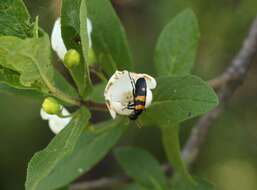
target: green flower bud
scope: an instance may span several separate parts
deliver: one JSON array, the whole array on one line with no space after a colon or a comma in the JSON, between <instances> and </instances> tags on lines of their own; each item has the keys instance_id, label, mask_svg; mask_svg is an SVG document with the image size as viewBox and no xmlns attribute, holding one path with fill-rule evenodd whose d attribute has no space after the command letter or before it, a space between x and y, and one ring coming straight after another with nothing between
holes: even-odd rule
<instances>
[{"instance_id":1,"label":"green flower bud","mask_svg":"<svg viewBox=\"0 0 257 190\"><path fill-rule=\"evenodd\" d=\"M96 58L95 53L93 49L94 48L89 48L88 55L89 65L94 65L92 64L96 63Z\"/></svg>"},{"instance_id":2,"label":"green flower bud","mask_svg":"<svg viewBox=\"0 0 257 190\"><path fill-rule=\"evenodd\" d=\"M43 110L47 113L50 114L57 114L61 112L61 106L56 99L49 97L45 99L42 105Z\"/></svg>"},{"instance_id":3,"label":"green flower bud","mask_svg":"<svg viewBox=\"0 0 257 190\"><path fill-rule=\"evenodd\" d=\"M65 54L64 59L64 63L67 68L71 68L75 66L78 66L80 63L80 55L75 49L71 49Z\"/></svg>"}]
</instances>

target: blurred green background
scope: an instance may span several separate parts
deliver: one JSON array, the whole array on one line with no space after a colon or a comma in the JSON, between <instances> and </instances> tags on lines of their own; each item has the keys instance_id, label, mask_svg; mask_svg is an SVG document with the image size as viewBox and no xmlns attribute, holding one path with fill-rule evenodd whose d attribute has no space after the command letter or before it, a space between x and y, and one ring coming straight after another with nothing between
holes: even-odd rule
<instances>
[{"instance_id":1,"label":"blurred green background","mask_svg":"<svg viewBox=\"0 0 257 190\"><path fill-rule=\"evenodd\" d=\"M257 0L251 0L136 0L113 0L114 5L126 29L129 41L137 71L154 74L153 60L154 48L158 35L167 22L175 15L182 10L189 7L195 11L199 20L201 35L201 40L194 72L207 80L219 75L230 62L238 51L253 19L257 14ZM236 93L220 119L213 124L207 140L197 161L193 166L192 173L207 179L216 185L218 190L257 190L257 69L256 60L251 69L244 84ZM18 96L0 93L0 190L19 190L24 189L27 163L35 152L45 147L53 136L47 125L47 122L41 120L39 113L41 101ZM164 157L157 129L143 129L131 128L124 138L121 143L138 145L149 150L163 162ZM56 0L24 0L32 16L40 15L40 24L49 34L56 16ZM110 156L86 177L99 177L116 171L117 166ZM184 124L181 136L184 143L189 131L191 122Z\"/></svg>"}]
</instances>

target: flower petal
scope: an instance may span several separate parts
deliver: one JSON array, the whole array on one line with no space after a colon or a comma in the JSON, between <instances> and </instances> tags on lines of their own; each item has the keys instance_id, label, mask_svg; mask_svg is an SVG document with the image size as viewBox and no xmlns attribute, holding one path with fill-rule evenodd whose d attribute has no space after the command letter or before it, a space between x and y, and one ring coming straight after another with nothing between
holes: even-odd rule
<instances>
[{"instance_id":1,"label":"flower petal","mask_svg":"<svg viewBox=\"0 0 257 190\"><path fill-rule=\"evenodd\" d=\"M123 98L126 92L127 93L131 92L132 95L132 90L133 90L129 76L127 71L116 71L112 76L109 81L105 89L105 91L104 95L106 100L114 101L118 102L122 102Z\"/></svg>"},{"instance_id":2,"label":"flower petal","mask_svg":"<svg viewBox=\"0 0 257 190\"><path fill-rule=\"evenodd\" d=\"M40 113L42 119L44 120L48 120L49 118L49 114L44 111L43 108L41 108Z\"/></svg>"},{"instance_id":3,"label":"flower petal","mask_svg":"<svg viewBox=\"0 0 257 190\"><path fill-rule=\"evenodd\" d=\"M116 112L111 105L111 103L110 105L108 101L106 104L108 109L110 113L112 118L115 119L116 117Z\"/></svg>"},{"instance_id":4,"label":"flower petal","mask_svg":"<svg viewBox=\"0 0 257 190\"><path fill-rule=\"evenodd\" d=\"M47 120L48 120L49 126L53 133L58 134L62 129L66 127L66 126L70 121L73 118L71 117L62 118L56 115L52 115L47 113L42 109L40 110L40 114L42 118L42 119ZM71 114L66 110L68 109L62 108L62 115L64 116L68 116Z\"/></svg>"},{"instance_id":5,"label":"flower petal","mask_svg":"<svg viewBox=\"0 0 257 190\"><path fill-rule=\"evenodd\" d=\"M146 108L150 106L152 101L152 96L153 98L152 91L149 89L147 89L146 103L145 106Z\"/></svg>"},{"instance_id":6,"label":"flower petal","mask_svg":"<svg viewBox=\"0 0 257 190\"><path fill-rule=\"evenodd\" d=\"M58 57L62 60L64 60L64 57L67 51L67 49L65 45L62 37L61 28L61 21L60 17L58 17L54 24L54 25L51 36L51 42L53 50L57 53ZM93 28L91 20L88 17L87 20L87 26L88 38L89 48L93 47L92 46L92 41L91 36Z\"/></svg>"},{"instance_id":7,"label":"flower petal","mask_svg":"<svg viewBox=\"0 0 257 190\"><path fill-rule=\"evenodd\" d=\"M49 120L49 126L53 133L57 134L63 129L67 126L71 119L71 117L65 118L56 117Z\"/></svg>"},{"instance_id":8,"label":"flower petal","mask_svg":"<svg viewBox=\"0 0 257 190\"><path fill-rule=\"evenodd\" d=\"M131 115L133 112L133 110L129 109L127 109L127 105L125 106L123 105L119 102L112 102L112 104L111 104L113 108L116 112L117 113L120 115Z\"/></svg>"},{"instance_id":9,"label":"flower petal","mask_svg":"<svg viewBox=\"0 0 257 190\"><path fill-rule=\"evenodd\" d=\"M136 81L138 80L136 79L143 78L145 79L147 84L147 88L152 89L156 88L157 84L156 80L152 77L150 75L139 73L134 73L130 72L131 77Z\"/></svg>"},{"instance_id":10,"label":"flower petal","mask_svg":"<svg viewBox=\"0 0 257 190\"><path fill-rule=\"evenodd\" d=\"M88 38L89 48L93 47L92 46L92 41L91 36L93 29L92 23L90 19L88 17L87 19L87 28Z\"/></svg>"},{"instance_id":11,"label":"flower petal","mask_svg":"<svg viewBox=\"0 0 257 190\"><path fill-rule=\"evenodd\" d=\"M61 20L62 19L58 18L57 19L55 22L52 32L51 38L51 42L53 50L57 53L58 57L62 60L64 60L64 57L67 51L67 48L66 48L62 38L61 31Z\"/></svg>"}]
</instances>

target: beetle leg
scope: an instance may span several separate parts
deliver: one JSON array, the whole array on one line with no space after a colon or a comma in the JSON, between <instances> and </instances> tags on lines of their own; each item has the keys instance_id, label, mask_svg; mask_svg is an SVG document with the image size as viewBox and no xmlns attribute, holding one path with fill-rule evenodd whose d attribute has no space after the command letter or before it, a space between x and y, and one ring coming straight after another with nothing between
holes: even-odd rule
<instances>
[{"instance_id":1,"label":"beetle leg","mask_svg":"<svg viewBox=\"0 0 257 190\"><path fill-rule=\"evenodd\" d=\"M134 103L129 103L125 108L124 106L123 111L125 109L134 110L135 106L135 104Z\"/></svg>"}]
</instances>

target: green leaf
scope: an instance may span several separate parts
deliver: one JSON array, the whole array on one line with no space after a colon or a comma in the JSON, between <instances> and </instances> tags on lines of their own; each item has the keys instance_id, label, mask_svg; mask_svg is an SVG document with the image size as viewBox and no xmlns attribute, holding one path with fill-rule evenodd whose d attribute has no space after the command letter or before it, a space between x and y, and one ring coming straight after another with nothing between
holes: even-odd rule
<instances>
[{"instance_id":1,"label":"green leaf","mask_svg":"<svg viewBox=\"0 0 257 190\"><path fill-rule=\"evenodd\" d=\"M174 190L215 190L215 187L213 185L206 181L202 179L194 177L194 181L196 181L196 183L194 184L190 183L182 177L181 176L177 176L174 178L172 178L172 184L171 189Z\"/></svg>"},{"instance_id":2,"label":"green leaf","mask_svg":"<svg viewBox=\"0 0 257 190\"><path fill-rule=\"evenodd\" d=\"M39 41L33 39L25 40L20 39L16 37L6 36L2 37L0 37L0 65L2 65L2 67L10 70L15 71L20 74L20 81L21 85L28 87L38 86L38 88L42 86L42 88L46 88L42 79L39 73L37 66L33 61L33 55L37 54L36 50L40 49ZM32 51L35 46L36 51L35 49L34 54L33 51Z\"/></svg>"},{"instance_id":3,"label":"green leaf","mask_svg":"<svg viewBox=\"0 0 257 190\"><path fill-rule=\"evenodd\" d=\"M25 39L25 40L16 37L10 36L4 36L0 37L0 65L2 69L5 73L13 70L13 75L5 76L5 80L0 79L10 85L10 86L17 87L17 77L19 74L19 82L21 86L28 88L37 89L43 92L43 93L52 95L68 103L77 104L76 98L77 94L75 90L59 73L55 71L50 59L51 55L49 40L48 36L46 34L38 39L34 38ZM16 83L14 86L14 81L9 80L10 76L15 78Z\"/></svg>"},{"instance_id":4,"label":"green leaf","mask_svg":"<svg viewBox=\"0 0 257 190\"><path fill-rule=\"evenodd\" d=\"M0 83L0 93L3 93L11 95L17 95L29 97L37 99L41 101L45 97L44 94L43 94L36 90L28 89L20 89L14 88L6 84L2 83Z\"/></svg>"},{"instance_id":5,"label":"green leaf","mask_svg":"<svg viewBox=\"0 0 257 190\"><path fill-rule=\"evenodd\" d=\"M55 167L53 172L46 177L38 187L37 190L46 190L55 189L64 186L68 184L81 175L86 172L87 172L101 160L106 155L119 139L122 134L126 128L127 124L122 120L117 119L117 120L102 123L95 126L94 127L95 130L90 130L86 129L82 134L72 154L67 156L58 163Z\"/></svg>"},{"instance_id":6,"label":"green leaf","mask_svg":"<svg viewBox=\"0 0 257 190\"><path fill-rule=\"evenodd\" d=\"M19 73L16 72L6 68L0 66L0 92L6 93L9 94L13 94L31 97L36 98L41 100L46 94L41 93L38 89L24 86L20 83L19 79L20 77Z\"/></svg>"},{"instance_id":7,"label":"green leaf","mask_svg":"<svg viewBox=\"0 0 257 190\"><path fill-rule=\"evenodd\" d=\"M79 45L78 41L80 37L80 12L81 0L63 0L62 3L61 18L61 22L62 36L67 49L71 49L71 48L79 50L81 50L81 46ZM87 24L85 23L84 23L85 25Z\"/></svg>"},{"instance_id":8,"label":"green leaf","mask_svg":"<svg viewBox=\"0 0 257 190\"><path fill-rule=\"evenodd\" d=\"M85 98L86 94L86 88L90 89L91 83L88 68L88 50L87 17L87 9L85 1L77 0L63 0L62 2L61 21L62 35L65 45L67 49L75 49L81 54L83 54L82 64L79 65L70 69L69 70L79 90L80 95ZM78 42L81 41L81 44Z\"/></svg>"},{"instance_id":9,"label":"green leaf","mask_svg":"<svg viewBox=\"0 0 257 190\"><path fill-rule=\"evenodd\" d=\"M29 14L22 0L1 0L0 5L0 36L5 35L15 36L23 38L25 38L29 36L32 36L32 32L30 22L29 23L30 18Z\"/></svg>"},{"instance_id":10,"label":"green leaf","mask_svg":"<svg viewBox=\"0 0 257 190\"><path fill-rule=\"evenodd\" d=\"M84 69L84 78L86 85L87 89L90 89L92 84L91 83L90 75L89 70L89 42L87 28L87 8L86 1L84 0L81 1L80 12L80 32L82 48L82 53L84 57L85 62ZM87 95L90 93L86 94Z\"/></svg>"},{"instance_id":11,"label":"green leaf","mask_svg":"<svg viewBox=\"0 0 257 190\"><path fill-rule=\"evenodd\" d=\"M0 82L3 83L7 84L14 88L23 89L27 89L29 88L21 84L19 80L20 80L20 74L14 71L7 68L5 68L0 65Z\"/></svg>"},{"instance_id":12,"label":"green leaf","mask_svg":"<svg viewBox=\"0 0 257 190\"><path fill-rule=\"evenodd\" d=\"M215 107L218 103L218 99L213 89L205 82L198 77L190 75L185 76L171 76L161 77L157 78L157 87L154 91L154 100L151 106L147 108L146 112L142 114L139 120L143 125L171 126L179 123L186 120L203 114L209 111Z\"/></svg>"},{"instance_id":13,"label":"green leaf","mask_svg":"<svg viewBox=\"0 0 257 190\"><path fill-rule=\"evenodd\" d=\"M195 181L194 183L193 179L189 173L182 159L180 151L179 130L179 126L177 125L173 125L175 126L167 126L162 128L162 141L164 149L166 153L168 159L171 165L176 171L177 172L176 175L178 175L182 176L187 183L194 185Z\"/></svg>"},{"instance_id":14,"label":"green leaf","mask_svg":"<svg viewBox=\"0 0 257 190\"><path fill-rule=\"evenodd\" d=\"M131 177L138 183L142 185L146 188L149 189L162 190L167 188L166 181L165 177L160 165L156 159L150 154L144 150L137 148L127 147L125 148L120 148L115 151L115 154L116 158L122 167L130 177Z\"/></svg>"},{"instance_id":15,"label":"green leaf","mask_svg":"<svg viewBox=\"0 0 257 190\"><path fill-rule=\"evenodd\" d=\"M35 154L29 163L27 171L27 178L25 186L27 190L39 190L43 181L51 175L55 170L59 163L60 163L67 157L71 155L75 147L78 142L83 130L85 127L90 117L90 114L88 110L82 107L73 117L73 118L66 128L59 133L50 143L45 149ZM44 190L49 189L49 187L45 187ZM62 173L63 174L68 175L68 173ZM65 167L65 165L62 166Z\"/></svg>"},{"instance_id":16,"label":"green leaf","mask_svg":"<svg viewBox=\"0 0 257 190\"><path fill-rule=\"evenodd\" d=\"M93 31L92 36L93 44L93 48L96 54L99 63L105 72L109 77L117 70L132 70L133 68L131 56L123 26L121 25L120 21L115 12L109 0L87 0L88 9L88 13L89 17L92 21L93 25Z\"/></svg>"},{"instance_id":17,"label":"green leaf","mask_svg":"<svg viewBox=\"0 0 257 190\"><path fill-rule=\"evenodd\" d=\"M95 86L94 87L91 93L88 98L88 100L93 101L99 103L105 103L104 94L103 96L104 90L105 88L107 83L103 82L105 83L98 84Z\"/></svg>"},{"instance_id":18,"label":"green leaf","mask_svg":"<svg viewBox=\"0 0 257 190\"><path fill-rule=\"evenodd\" d=\"M132 183L134 184L125 185L127 186L121 189L122 190L148 190L142 186L138 184Z\"/></svg>"},{"instance_id":19,"label":"green leaf","mask_svg":"<svg viewBox=\"0 0 257 190\"><path fill-rule=\"evenodd\" d=\"M195 15L191 9L187 9L173 19L164 29L159 38L156 49L155 58L156 67L158 74L163 75L182 75L190 73L190 71L194 63L196 55L198 44L200 34L197 19Z\"/></svg>"},{"instance_id":20,"label":"green leaf","mask_svg":"<svg viewBox=\"0 0 257 190\"><path fill-rule=\"evenodd\" d=\"M56 189L57 190L69 190L69 187L67 186L65 187L64 187Z\"/></svg>"}]
</instances>

